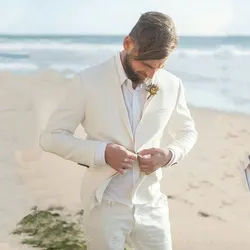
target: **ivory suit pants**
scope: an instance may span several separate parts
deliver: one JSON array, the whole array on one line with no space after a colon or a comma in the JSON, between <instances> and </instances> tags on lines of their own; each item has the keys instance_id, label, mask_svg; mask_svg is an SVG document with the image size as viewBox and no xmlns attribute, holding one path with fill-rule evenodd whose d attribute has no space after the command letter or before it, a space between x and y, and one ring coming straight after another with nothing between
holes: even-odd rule
<instances>
[{"instance_id":1,"label":"ivory suit pants","mask_svg":"<svg viewBox=\"0 0 250 250\"><path fill-rule=\"evenodd\" d=\"M149 204L145 205L136 205L132 208L112 201L104 201L99 205L92 209L85 223L85 237L87 244L88 250L124 250L125 242L129 239L133 244L135 250L172 250L172 246L170 229L169 214L167 199L163 196L156 205Z\"/></svg>"}]
</instances>

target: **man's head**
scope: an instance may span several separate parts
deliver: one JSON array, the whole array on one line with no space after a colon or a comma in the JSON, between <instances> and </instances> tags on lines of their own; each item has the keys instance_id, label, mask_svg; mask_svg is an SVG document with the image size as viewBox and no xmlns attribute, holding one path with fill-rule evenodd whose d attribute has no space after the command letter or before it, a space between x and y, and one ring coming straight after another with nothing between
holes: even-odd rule
<instances>
[{"instance_id":1,"label":"man's head","mask_svg":"<svg viewBox=\"0 0 250 250\"><path fill-rule=\"evenodd\" d=\"M162 13L152 11L154 12L147 12L141 15L141 16L129 34L129 35L125 37L123 45L126 52L124 59L124 68L128 76L133 82L140 83L144 81L148 78L152 78L155 72L159 69L163 67L170 53L174 50L177 45L178 39L176 32L175 25L170 17Z\"/></svg>"}]
</instances>

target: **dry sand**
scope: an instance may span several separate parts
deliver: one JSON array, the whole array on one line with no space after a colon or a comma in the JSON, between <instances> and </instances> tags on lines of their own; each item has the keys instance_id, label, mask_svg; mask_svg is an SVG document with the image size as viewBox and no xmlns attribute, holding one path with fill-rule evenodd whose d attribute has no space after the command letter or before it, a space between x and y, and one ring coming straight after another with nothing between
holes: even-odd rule
<instances>
[{"instance_id":1,"label":"dry sand","mask_svg":"<svg viewBox=\"0 0 250 250\"><path fill-rule=\"evenodd\" d=\"M206 109L190 108L196 122L199 135L199 142L184 161L172 168L164 170L164 178L162 182L162 189L169 197L170 210L174 250L250 250L250 194L245 185L242 172L247 163L247 156L250 152L250 116L238 114L226 113ZM14 229L17 222L28 213L33 205L44 207L51 205L62 205L74 210L80 208L79 192L84 169L76 164L40 150L38 146L38 135L45 125L48 117L65 91L69 90L71 83L54 71L46 71L27 76L16 76L6 72L0 73L0 169L1 173L0 210L0 250L17 250L26 248L17 244L18 239L8 236L9 232ZM78 127L76 134L84 137L84 130Z\"/></svg>"}]
</instances>

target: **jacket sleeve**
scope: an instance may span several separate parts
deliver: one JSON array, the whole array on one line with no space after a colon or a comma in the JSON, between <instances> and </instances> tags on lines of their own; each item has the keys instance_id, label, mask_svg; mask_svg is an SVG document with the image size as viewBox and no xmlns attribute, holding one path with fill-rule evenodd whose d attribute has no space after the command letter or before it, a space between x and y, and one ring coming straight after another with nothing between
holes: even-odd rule
<instances>
[{"instance_id":1,"label":"jacket sleeve","mask_svg":"<svg viewBox=\"0 0 250 250\"><path fill-rule=\"evenodd\" d=\"M187 106L184 90L183 83L179 78L179 88L177 101L173 112L167 125L166 129L170 135L173 140L167 145L165 147L172 151L172 159L170 160L170 164L166 165L173 165L177 163L183 159L189 152L193 148L196 143L198 138L198 134L196 130L194 121L191 116L189 108Z\"/></svg>"},{"instance_id":2,"label":"jacket sleeve","mask_svg":"<svg viewBox=\"0 0 250 250\"><path fill-rule=\"evenodd\" d=\"M85 97L86 93L84 90L84 85L81 79L80 75L76 75L72 81L70 89L65 95L59 103L56 109L52 114L49 119L46 127L40 135L39 142L40 147L45 151L55 154L67 160L73 161L79 164L84 166L89 167L95 166L95 153L98 148L103 143L99 141L87 140L80 138L75 137L74 134L77 127L84 121L85 115Z\"/></svg>"}]
</instances>

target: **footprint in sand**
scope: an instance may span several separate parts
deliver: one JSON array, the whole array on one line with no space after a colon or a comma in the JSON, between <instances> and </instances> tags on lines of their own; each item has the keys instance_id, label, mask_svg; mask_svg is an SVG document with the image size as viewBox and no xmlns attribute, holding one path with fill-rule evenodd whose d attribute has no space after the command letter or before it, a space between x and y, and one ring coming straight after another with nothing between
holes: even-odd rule
<instances>
[{"instance_id":1,"label":"footprint in sand","mask_svg":"<svg viewBox=\"0 0 250 250\"><path fill-rule=\"evenodd\" d=\"M205 218L210 218L210 217L220 221L227 222L225 220L218 216L206 213L207 212L198 211L198 216Z\"/></svg>"}]
</instances>

